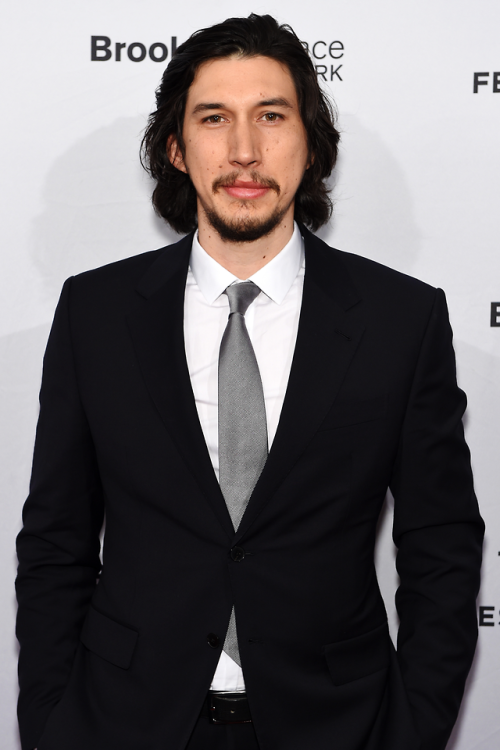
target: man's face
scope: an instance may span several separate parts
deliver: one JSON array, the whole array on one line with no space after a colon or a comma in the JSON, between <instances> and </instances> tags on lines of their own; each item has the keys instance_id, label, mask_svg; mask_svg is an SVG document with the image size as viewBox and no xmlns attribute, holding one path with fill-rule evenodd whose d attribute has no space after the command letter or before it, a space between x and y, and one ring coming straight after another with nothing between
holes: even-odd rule
<instances>
[{"instance_id":1,"label":"man's face","mask_svg":"<svg viewBox=\"0 0 500 750\"><path fill-rule=\"evenodd\" d=\"M223 239L231 241L251 241L267 234L282 222L293 220L294 197L309 162L306 133L300 115L295 85L287 68L271 58L258 56L251 58L232 57L209 61L201 65L188 92L183 130L186 154L183 159L174 140L170 145L170 157L177 168L189 174L197 193L199 227L212 225Z\"/></svg>"}]
</instances>

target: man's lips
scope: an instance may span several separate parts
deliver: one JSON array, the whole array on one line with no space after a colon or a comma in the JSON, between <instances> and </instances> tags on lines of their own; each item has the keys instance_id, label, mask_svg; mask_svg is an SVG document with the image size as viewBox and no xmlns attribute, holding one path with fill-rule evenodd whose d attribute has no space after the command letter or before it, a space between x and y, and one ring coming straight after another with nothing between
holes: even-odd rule
<instances>
[{"instance_id":1,"label":"man's lips","mask_svg":"<svg viewBox=\"0 0 500 750\"><path fill-rule=\"evenodd\" d=\"M223 186L225 190L230 196L241 199L254 199L263 196L270 188L263 185L257 182L240 180L237 180L227 186Z\"/></svg>"}]
</instances>

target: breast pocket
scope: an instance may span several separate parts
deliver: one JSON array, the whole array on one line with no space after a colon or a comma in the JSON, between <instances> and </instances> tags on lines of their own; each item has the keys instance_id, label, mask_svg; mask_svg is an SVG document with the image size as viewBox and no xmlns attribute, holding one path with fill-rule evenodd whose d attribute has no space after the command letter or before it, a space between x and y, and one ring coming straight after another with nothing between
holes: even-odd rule
<instances>
[{"instance_id":1,"label":"breast pocket","mask_svg":"<svg viewBox=\"0 0 500 750\"><path fill-rule=\"evenodd\" d=\"M390 658L390 639L387 622L368 632L357 637L325 645L323 649L328 668L334 685L340 686L368 676L388 667Z\"/></svg>"},{"instance_id":2,"label":"breast pocket","mask_svg":"<svg viewBox=\"0 0 500 750\"><path fill-rule=\"evenodd\" d=\"M342 401L336 402L325 418L318 431L334 429L361 424L382 418L386 414L387 406L387 400L386 396L378 396L372 398L364 399L357 401Z\"/></svg>"}]
</instances>

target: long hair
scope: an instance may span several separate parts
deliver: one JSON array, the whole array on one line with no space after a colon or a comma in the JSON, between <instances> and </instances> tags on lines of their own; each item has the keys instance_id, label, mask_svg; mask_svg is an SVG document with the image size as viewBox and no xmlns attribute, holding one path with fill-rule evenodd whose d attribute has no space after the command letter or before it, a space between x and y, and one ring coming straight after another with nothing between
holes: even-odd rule
<instances>
[{"instance_id":1,"label":"long hair","mask_svg":"<svg viewBox=\"0 0 500 750\"><path fill-rule=\"evenodd\" d=\"M263 56L274 59L288 68L295 85L301 117L307 134L309 154L312 162L305 174L295 197L295 219L305 224L315 231L329 220L333 208L326 182L332 171L337 158L339 134L335 126L335 113L332 105L319 86L313 64L304 47L289 25L279 25L271 15L260 16L252 13L248 18L232 18L206 29L199 30L179 47L165 71L156 93L156 110L150 115L141 146L141 164L157 182L152 198L155 211L179 233L188 233L197 227L197 211L196 192L190 177L173 166L167 152L167 140L173 135L181 152L185 157L185 146L182 135L187 95L199 66L209 60L237 55L242 57Z\"/></svg>"}]
</instances>

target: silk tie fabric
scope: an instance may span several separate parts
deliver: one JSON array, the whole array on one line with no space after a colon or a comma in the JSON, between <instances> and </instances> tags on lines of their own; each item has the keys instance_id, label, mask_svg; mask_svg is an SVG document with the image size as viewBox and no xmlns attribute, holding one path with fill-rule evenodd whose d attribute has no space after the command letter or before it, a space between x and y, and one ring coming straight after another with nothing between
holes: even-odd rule
<instances>
[{"instance_id":1,"label":"silk tie fabric","mask_svg":"<svg viewBox=\"0 0 500 750\"><path fill-rule=\"evenodd\" d=\"M266 462L268 451L267 426L263 388L257 361L247 330L244 316L249 306L261 291L252 281L232 284L225 291L229 300L230 312L227 326L222 339L219 358L219 483L236 532L256 483ZM223 650L241 667L236 633L235 614L233 608Z\"/></svg>"}]
</instances>

